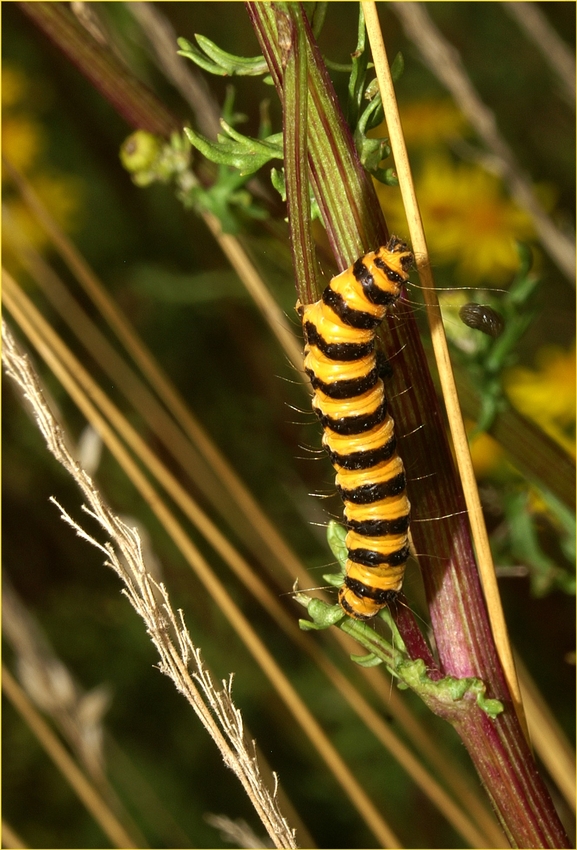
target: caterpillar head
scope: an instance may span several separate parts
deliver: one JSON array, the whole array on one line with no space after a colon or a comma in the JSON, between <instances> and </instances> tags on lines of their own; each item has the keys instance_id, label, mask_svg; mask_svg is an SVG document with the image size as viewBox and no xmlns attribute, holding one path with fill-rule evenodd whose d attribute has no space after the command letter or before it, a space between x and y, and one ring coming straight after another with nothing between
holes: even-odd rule
<instances>
[{"instance_id":1,"label":"caterpillar head","mask_svg":"<svg viewBox=\"0 0 577 850\"><path fill-rule=\"evenodd\" d=\"M380 258L392 269L398 273L405 281L414 263L414 257L407 244L396 236L391 236L387 244L378 249L375 253L375 259Z\"/></svg>"},{"instance_id":2,"label":"caterpillar head","mask_svg":"<svg viewBox=\"0 0 577 850\"><path fill-rule=\"evenodd\" d=\"M405 243L393 236L387 244L365 255L353 268L353 272L358 280L360 277L357 268L360 263L363 275L368 275L379 290L389 293L390 300L389 304L398 298L404 283L408 280L409 272L413 262L413 255Z\"/></svg>"}]
</instances>

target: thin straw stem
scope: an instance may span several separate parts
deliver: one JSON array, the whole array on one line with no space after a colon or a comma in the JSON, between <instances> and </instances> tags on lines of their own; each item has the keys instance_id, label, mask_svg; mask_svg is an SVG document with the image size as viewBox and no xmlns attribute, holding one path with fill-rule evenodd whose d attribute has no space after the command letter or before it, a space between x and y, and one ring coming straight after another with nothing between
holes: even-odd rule
<instances>
[{"instance_id":1,"label":"thin straw stem","mask_svg":"<svg viewBox=\"0 0 577 850\"><path fill-rule=\"evenodd\" d=\"M136 848L137 846L113 814L104 800L84 774L50 727L34 707L22 689L3 664L2 669L2 690L36 737L43 748L56 765L86 808L98 823L113 845L119 848Z\"/></svg>"},{"instance_id":2,"label":"thin straw stem","mask_svg":"<svg viewBox=\"0 0 577 850\"><path fill-rule=\"evenodd\" d=\"M33 340L36 347L51 369L89 421L94 425L128 477L155 514L198 577L235 629L296 720L326 763L343 789L382 845L390 848L400 846L397 838L367 795L325 733L276 662L273 656L219 579L215 576L210 567L175 516L169 509L105 421L78 385L72 373L54 353L50 344L36 335L35 327L43 326L42 334L50 338L52 334L28 300L8 274L4 271L3 280L5 302L18 323ZM27 315L34 315L33 324L29 322Z\"/></svg>"},{"instance_id":3,"label":"thin straw stem","mask_svg":"<svg viewBox=\"0 0 577 850\"><path fill-rule=\"evenodd\" d=\"M430 331L458 467L463 486L474 543L476 548L479 570L497 649L516 711L527 740L528 734L521 696L497 584L496 576L465 429L462 418L443 325L434 283L423 226L413 181L391 75L375 3L370 0L365 0L362 4L386 117L388 130L401 192L405 208L411 241L416 258L418 272L424 295Z\"/></svg>"},{"instance_id":4,"label":"thin straw stem","mask_svg":"<svg viewBox=\"0 0 577 850\"><path fill-rule=\"evenodd\" d=\"M176 501L184 512L209 539L229 566L285 632L317 663L359 716L428 796L434 800L446 818L472 846L494 845L500 832L493 824L491 816L471 791L465 804L469 817L450 798L427 771L423 770L407 748L401 744L366 701L354 698L350 681L346 680L303 635L278 599L252 571L238 553L212 539L212 523L206 524L206 516L199 523L200 511L191 502L190 495L163 466L159 467L143 442L121 414L105 397L101 397L100 407L142 461ZM130 344L132 337L127 335L129 327L119 323L114 304L106 299L106 294L99 282L89 274L86 283L84 279L87 272L73 247L49 217L21 176L15 171L11 174L18 182L26 199L48 229L62 254L113 325ZM387 709L409 733L415 746L428 757L436 772L450 785L460 788L459 797L463 797L465 778L455 772L455 766L449 767L435 745L412 720L403 701L387 686L382 692L376 689ZM95 332L86 326L86 318L72 301L64 301L60 298L58 302L65 318L85 345ZM297 564L286 566L291 576L299 575L301 585L306 586L310 576ZM31 274L46 276L49 269L34 262L30 267ZM139 407L142 416L147 419L155 401L149 398L144 408ZM108 372L118 388L123 386L122 372ZM159 411L149 423L162 439L166 436L156 428L159 416ZM332 635L339 643L346 643L346 637L338 630ZM102 362L98 350L93 350L92 354L106 371L108 362ZM97 397L93 383L83 388L92 398ZM172 434L168 447L180 445ZM77 365L72 368L79 379L82 369ZM478 832L471 819L476 820L483 833ZM138 380L134 374L130 382L133 387ZM372 671L362 670L361 675L369 675ZM232 251L238 243L232 238ZM346 653L351 651L348 646L343 646ZM182 448L177 456L182 460ZM375 684L374 675L369 680ZM144 364L151 358L147 355Z\"/></svg>"}]
</instances>

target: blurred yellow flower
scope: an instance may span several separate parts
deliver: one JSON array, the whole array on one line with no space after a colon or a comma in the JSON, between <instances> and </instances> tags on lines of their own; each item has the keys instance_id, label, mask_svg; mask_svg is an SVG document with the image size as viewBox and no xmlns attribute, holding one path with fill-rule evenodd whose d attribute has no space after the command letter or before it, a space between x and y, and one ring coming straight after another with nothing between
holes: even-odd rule
<instances>
[{"instance_id":1,"label":"blurred yellow flower","mask_svg":"<svg viewBox=\"0 0 577 850\"><path fill-rule=\"evenodd\" d=\"M4 62L2 69L2 103L4 110L2 129L2 145L3 153L12 165L28 178L32 187L57 224L70 233L80 222L79 212L84 200L84 185L82 180L76 176L47 170L41 156L45 147L46 129L35 117L46 105L45 94L48 90L41 80L30 79L16 66ZM3 248L7 257L13 261L18 259L10 235L16 229L38 249L45 247L49 241L49 237L17 193L13 192L8 179L4 188L4 203L5 221Z\"/></svg>"},{"instance_id":2,"label":"blurred yellow flower","mask_svg":"<svg viewBox=\"0 0 577 850\"><path fill-rule=\"evenodd\" d=\"M37 195L56 223L66 232L73 232L81 224L82 216L78 213L82 206L84 187L82 180L72 175L60 174L55 177L44 174L36 174L31 182ZM13 226L38 250L49 244L50 240L44 229L20 198L16 197L8 205L5 212L6 220L4 249L10 251L10 230Z\"/></svg>"},{"instance_id":3,"label":"blurred yellow flower","mask_svg":"<svg viewBox=\"0 0 577 850\"><path fill-rule=\"evenodd\" d=\"M455 163L445 154L434 153L425 160L422 170L416 177L416 189L433 262L456 263L457 276L469 285L484 284L502 285L517 270L519 262L514 240L527 240L535 235L529 216L504 195L500 181L477 165L463 162ZM378 190L391 231L402 234L407 231L400 193L379 184Z\"/></svg>"},{"instance_id":4,"label":"blurred yellow flower","mask_svg":"<svg viewBox=\"0 0 577 850\"><path fill-rule=\"evenodd\" d=\"M475 436L470 445L471 456L476 478L483 478L505 462L505 453L500 444L487 433L483 432Z\"/></svg>"},{"instance_id":5,"label":"blurred yellow flower","mask_svg":"<svg viewBox=\"0 0 577 850\"><path fill-rule=\"evenodd\" d=\"M402 125L406 143L408 147L431 146L465 136L468 131L468 123L453 101L447 98L417 101L402 106ZM388 135L383 127L383 132L377 135Z\"/></svg>"},{"instance_id":6,"label":"blurred yellow flower","mask_svg":"<svg viewBox=\"0 0 577 850\"><path fill-rule=\"evenodd\" d=\"M8 63L2 63L2 70L1 100L3 109L12 107L19 103L24 97L28 87L28 82L24 73L14 66Z\"/></svg>"},{"instance_id":7,"label":"blurred yellow flower","mask_svg":"<svg viewBox=\"0 0 577 850\"><path fill-rule=\"evenodd\" d=\"M534 370L523 367L512 368L506 374L504 380L505 390L512 404L518 411L535 422L550 436L566 449L569 454L575 455L576 383L575 343L569 351L564 350L557 346L548 346L541 348L536 357L538 369Z\"/></svg>"},{"instance_id":8,"label":"blurred yellow flower","mask_svg":"<svg viewBox=\"0 0 577 850\"><path fill-rule=\"evenodd\" d=\"M44 146L43 142L41 125L31 118L22 115L4 118L2 124L2 152L19 171L26 171L30 169Z\"/></svg>"}]
</instances>

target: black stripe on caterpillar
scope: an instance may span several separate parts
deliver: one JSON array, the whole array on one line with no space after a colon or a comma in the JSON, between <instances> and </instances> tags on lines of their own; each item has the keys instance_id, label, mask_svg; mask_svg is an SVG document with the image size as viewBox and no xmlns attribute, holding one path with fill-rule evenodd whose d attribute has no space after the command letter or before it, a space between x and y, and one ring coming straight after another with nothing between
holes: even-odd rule
<instances>
[{"instance_id":1,"label":"black stripe on caterpillar","mask_svg":"<svg viewBox=\"0 0 577 850\"><path fill-rule=\"evenodd\" d=\"M339 591L339 603L347 614L358 619L369 619L393 600L401 588L409 549L410 504L407 497L404 467L397 451L393 420L388 411L382 377L384 370L381 355L375 351L375 332L388 310L398 299L413 261L412 254L404 242L392 236L387 245L367 254L330 281L319 301L310 305L296 304L302 320L305 343L304 367L315 391L312 405L324 428L323 443L337 472L336 484L344 503L344 514L348 531L345 541L348 553L343 584Z\"/></svg>"}]
</instances>

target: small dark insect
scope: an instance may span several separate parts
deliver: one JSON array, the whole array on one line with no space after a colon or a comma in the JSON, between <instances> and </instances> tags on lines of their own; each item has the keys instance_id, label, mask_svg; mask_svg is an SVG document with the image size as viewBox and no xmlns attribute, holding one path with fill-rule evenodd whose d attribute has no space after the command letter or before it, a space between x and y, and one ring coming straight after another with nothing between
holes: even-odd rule
<instances>
[{"instance_id":1,"label":"small dark insect","mask_svg":"<svg viewBox=\"0 0 577 850\"><path fill-rule=\"evenodd\" d=\"M480 331L494 338L498 337L502 332L504 328L504 319L491 306L471 302L462 306L459 311L459 315L463 323L469 327Z\"/></svg>"},{"instance_id":2,"label":"small dark insect","mask_svg":"<svg viewBox=\"0 0 577 850\"><path fill-rule=\"evenodd\" d=\"M344 503L344 513L348 531L345 542L348 552L344 582L339 591L339 603L347 614L358 619L369 619L394 599L401 588L409 552L410 505L407 497L404 465L397 452L393 421L387 409L380 358L375 349L375 334L388 309L399 297L413 259L408 247L394 236L387 245L362 257L350 268L332 279L318 302L308 305L296 304L302 320L305 342L305 369L315 391L312 405L324 428L323 443L337 472L336 484Z\"/></svg>"}]
</instances>

